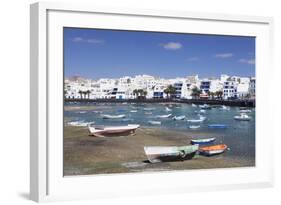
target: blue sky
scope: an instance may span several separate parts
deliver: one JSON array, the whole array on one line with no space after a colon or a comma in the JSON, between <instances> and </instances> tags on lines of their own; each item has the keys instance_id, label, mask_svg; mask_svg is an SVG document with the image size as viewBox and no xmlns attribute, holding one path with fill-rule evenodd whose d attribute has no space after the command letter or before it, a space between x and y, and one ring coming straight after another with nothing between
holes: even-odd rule
<instances>
[{"instance_id":1,"label":"blue sky","mask_svg":"<svg viewBox=\"0 0 281 205\"><path fill-rule=\"evenodd\" d=\"M106 78L116 78L124 76L133 76L141 74L146 74L165 78L184 77L190 75L197 74L201 77L217 77L221 74L244 76L255 76L255 37L228 36L189 34L166 33L152 32L143 32L108 30L69 28L64 28L64 62L65 76L68 77L75 75L93 79Z\"/></svg>"}]
</instances>

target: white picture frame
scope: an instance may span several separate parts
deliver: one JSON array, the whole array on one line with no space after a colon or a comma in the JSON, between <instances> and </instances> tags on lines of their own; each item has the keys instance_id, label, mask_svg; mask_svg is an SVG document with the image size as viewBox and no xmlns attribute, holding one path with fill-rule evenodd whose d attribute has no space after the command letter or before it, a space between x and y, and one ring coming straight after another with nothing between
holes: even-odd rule
<instances>
[{"instance_id":1,"label":"white picture frame","mask_svg":"<svg viewBox=\"0 0 281 205\"><path fill-rule=\"evenodd\" d=\"M268 96L267 88L261 85L267 84L270 88L270 70L272 66L273 26L273 18L267 17L245 16L177 11L166 11L114 8L98 8L94 5L58 3L43 3L31 4L30 26L31 78L30 89L31 93L30 100L31 131L30 138L30 198L36 202L45 201L81 199L91 199L107 197L157 194L196 191L259 187L268 187L273 185L273 152L271 148L273 144L273 134L270 128L270 122L273 115L264 108L271 106ZM178 171L172 172L150 173L115 174L92 176L62 177L62 123L63 93L62 40L61 34L63 26L75 27L157 31L170 31L196 33L256 36L256 77L257 81L256 122L256 166L252 168L244 168ZM188 183L184 183L185 179L189 179ZM150 182L148 187L146 182ZM267 122L262 121L266 118Z\"/></svg>"}]
</instances>

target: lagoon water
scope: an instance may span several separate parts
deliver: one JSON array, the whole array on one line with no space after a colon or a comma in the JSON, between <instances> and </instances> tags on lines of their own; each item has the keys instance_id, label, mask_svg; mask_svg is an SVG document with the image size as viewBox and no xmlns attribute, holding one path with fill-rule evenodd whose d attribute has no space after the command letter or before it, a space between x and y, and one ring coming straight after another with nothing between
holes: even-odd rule
<instances>
[{"instance_id":1,"label":"lagoon water","mask_svg":"<svg viewBox=\"0 0 281 205\"><path fill-rule=\"evenodd\" d=\"M188 136L192 135L198 138L202 138L212 136L216 137L216 143L226 143L230 149L225 156L233 159L237 158L254 162L255 160L255 111L252 107L251 113L246 113L251 117L251 121L240 121L234 120L234 116L239 115L239 107L232 107L228 110L222 110L221 107L214 107L211 109L206 110L206 113L200 115L206 116L206 120L200 123L191 123L187 122L187 119L199 119L198 114L201 108L197 107L193 107L189 104L157 104L141 103L137 104L105 103L80 103L72 104L66 103L64 112L65 122L75 122L80 121L93 123L97 125L116 125L139 124L143 127L154 127L184 132ZM160 119L156 115L166 115L168 114L172 114L172 116L186 115L185 120L176 121L171 118L173 117ZM123 114L127 116L122 119L102 119L103 114L118 115ZM208 127L209 124L223 124L227 125L227 129L214 129ZM153 125L149 124L149 121L161 121L161 125ZM196 129L190 129L189 125L200 125L200 128ZM167 107L171 110L167 111L166 107ZM154 110L146 110L150 108Z\"/></svg>"}]
</instances>

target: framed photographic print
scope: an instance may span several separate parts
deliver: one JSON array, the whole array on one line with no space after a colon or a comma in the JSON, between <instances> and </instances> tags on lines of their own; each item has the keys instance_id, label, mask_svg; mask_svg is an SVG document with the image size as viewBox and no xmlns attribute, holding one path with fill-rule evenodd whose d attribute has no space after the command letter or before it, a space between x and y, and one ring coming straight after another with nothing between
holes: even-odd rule
<instances>
[{"instance_id":1,"label":"framed photographic print","mask_svg":"<svg viewBox=\"0 0 281 205\"><path fill-rule=\"evenodd\" d=\"M36 3L31 6L31 195L31 199L37 201L64 200L87 198L94 198L148 194L200 191L211 189L242 188L271 186L273 182L272 139L270 124L271 114L266 108L270 106L267 90L270 86L270 80L272 36L272 18L260 17L208 14L178 11L164 11L112 8L97 8L93 5L81 5L49 3Z\"/></svg>"}]
</instances>

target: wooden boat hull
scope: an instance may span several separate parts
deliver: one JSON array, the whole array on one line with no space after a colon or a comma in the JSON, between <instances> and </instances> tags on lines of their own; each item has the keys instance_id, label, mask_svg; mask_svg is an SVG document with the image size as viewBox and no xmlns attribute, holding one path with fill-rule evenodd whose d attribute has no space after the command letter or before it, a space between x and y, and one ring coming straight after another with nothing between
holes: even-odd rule
<instances>
[{"instance_id":1,"label":"wooden boat hull","mask_svg":"<svg viewBox=\"0 0 281 205\"><path fill-rule=\"evenodd\" d=\"M160 162L177 161L181 161L191 159L193 158L198 150L199 146L197 145L191 145L187 146L178 147L174 146L165 146L161 147L157 146L148 147L144 147L144 150L147 156L149 162L154 163Z\"/></svg>"},{"instance_id":2,"label":"wooden boat hull","mask_svg":"<svg viewBox=\"0 0 281 205\"><path fill-rule=\"evenodd\" d=\"M199 149L199 153L202 155L209 156L217 155L222 153L225 152L226 148L227 150L227 145L223 144L219 144L221 145L215 145L211 146L203 147Z\"/></svg>"},{"instance_id":3,"label":"wooden boat hull","mask_svg":"<svg viewBox=\"0 0 281 205\"><path fill-rule=\"evenodd\" d=\"M119 134L133 134L138 127L139 129L139 125L134 125L132 126L124 126L108 127L104 127L104 129L100 128L90 127L89 128L90 135L98 137L111 136L119 136Z\"/></svg>"},{"instance_id":4,"label":"wooden boat hull","mask_svg":"<svg viewBox=\"0 0 281 205\"><path fill-rule=\"evenodd\" d=\"M196 144L200 145L207 144L214 142L216 139L217 138L210 138L208 139L204 139L200 140L202 139L196 140L191 140L191 144L194 144L192 145Z\"/></svg>"}]
</instances>

